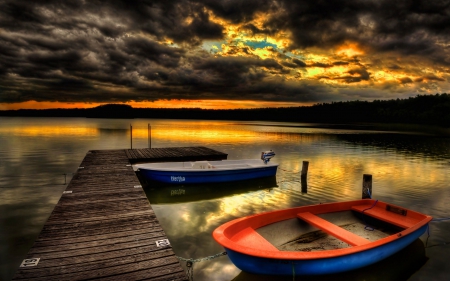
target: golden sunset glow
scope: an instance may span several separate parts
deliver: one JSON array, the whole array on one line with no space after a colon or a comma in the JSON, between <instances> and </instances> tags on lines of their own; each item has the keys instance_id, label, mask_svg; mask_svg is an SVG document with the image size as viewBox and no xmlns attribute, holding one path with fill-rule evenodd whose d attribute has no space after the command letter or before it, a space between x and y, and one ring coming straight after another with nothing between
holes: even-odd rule
<instances>
[{"instance_id":1,"label":"golden sunset glow","mask_svg":"<svg viewBox=\"0 0 450 281\"><path fill-rule=\"evenodd\" d=\"M69 126L65 127L63 126L56 125L52 126L32 126L10 127L4 127L0 129L2 133L8 133L20 136L28 137L43 136L55 137L58 136L76 137L89 136L94 136L98 134L98 129L94 128L83 128L79 127L75 128Z\"/></svg>"},{"instance_id":2,"label":"golden sunset glow","mask_svg":"<svg viewBox=\"0 0 450 281\"><path fill-rule=\"evenodd\" d=\"M198 128L189 128L188 123L178 129L158 127L159 128L152 128L152 138L163 140L180 140L188 142L193 141L206 145L209 143L219 143L223 140L232 141L240 141L245 140L245 142L255 142L260 141L260 133L241 130L231 130L223 127L223 124L212 125L209 123L203 130ZM148 136L148 128L133 128L133 137L146 139ZM202 125L201 121L197 122L198 127Z\"/></svg>"},{"instance_id":3,"label":"golden sunset glow","mask_svg":"<svg viewBox=\"0 0 450 281\"><path fill-rule=\"evenodd\" d=\"M120 103L121 104L126 104L136 108L192 108L215 109L228 109L251 108L279 107L308 106L314 103L284 102L267 102L261 101L241 100L237 101L229 100L159 100L152 102L133 102L135 101ZM67 109L82 108L91 108L106 104L104 103L80 103L46 102L26 101L28 102L14 103L0 103L0 110L34 109L54 109L63 108Z\"/></svg>"},{"instance_id":4,"label":"golden sunset glow","mask_svg":"<svg viewBox=\"0 0 450 281\"><path fill-rule=\"evenodd\" d=\"M342 46L337 48L337 52L335 52L339 55L343 55L349 58L350 58L364 54L364 52L363 51L359 49L359 47L355 44L349 43L351 44L346 44Z\"/></svg>"}]
</instances>

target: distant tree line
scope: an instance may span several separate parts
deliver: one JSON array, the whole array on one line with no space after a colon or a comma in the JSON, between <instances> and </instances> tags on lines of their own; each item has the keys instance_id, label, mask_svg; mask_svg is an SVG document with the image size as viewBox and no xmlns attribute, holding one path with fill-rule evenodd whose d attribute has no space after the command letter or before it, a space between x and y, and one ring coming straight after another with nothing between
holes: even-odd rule
<instances>
[{"instance_id":1,"label":"distant tree line","mask_svg":"<svg viewBox=\"0 0 450 281\"><path fill-rule=\"evenodd\" d=\"M55 109L35 110L25 109L0 111L0 116L50 117L76 117L99 118L143 118L166 119L193 119L216 120L239 120L248 121L252 120L298 122L325 123L403 123L437 125L450 128L450 94L443 93L432 95L420 95L406 99L363 101L355 101L324 103L319 103L312 106L272 108L244 109L220 110L193 108L170 109L164 108L135 108L122 104L109 104L87 109Z\"/></svg>"}]
</instances>

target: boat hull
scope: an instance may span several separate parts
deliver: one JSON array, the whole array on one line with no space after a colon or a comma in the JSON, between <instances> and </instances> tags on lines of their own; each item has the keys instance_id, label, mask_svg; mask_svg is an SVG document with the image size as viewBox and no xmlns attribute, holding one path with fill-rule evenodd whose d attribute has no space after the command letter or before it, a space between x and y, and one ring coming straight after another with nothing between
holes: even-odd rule
<instances>
[{"instance_id":1,"label":"boat hull","mask_svg":"<svg viewBox=\"0 0 450 281\"><path fill-rule=\"evenodd\" d=\"M161 171L142 168L139 168L140 172L147 180L173 184L187 184L208 183L212 183L236 181L247 180L265 177L271 177L276 175L277 166L269 166L265 167L261 167L238 170L215 170L193 171Z\"/></svg>"},{"instance_id":2,"label":"boat hull","mask_svg":"<svg viewBox=\"0 0 450 281\"><path fill-rule=\"evenodd\" d=\"M277 275L318 275L339 273L367 266L382 260L400 251L424 234L432 217L391 204L371 199L361 199L352 201L328 203L291 208L267 212L236 219L223 224L214 230L213 235L214 239L225 248L232 262L239 268L244 271L256 274Z\"/></svg>"},{"instance_id":3,"label":"boat hull","mask_svg":"<svg viewBox=\"0 0 450 281\"><path fill-rule=\"evenodd\" d=\"M373 264L382 260L398 252L409 245L426 232L428 225L425 225L415 231L401 238L384 245L361 252L337 257L305 260L289 259L274 259L257 257L244 254L225 248L229 258L238 268L246 272L257 274L274 275L317 275L338 273L352 270Z\"/></svg>"}]
</instances>

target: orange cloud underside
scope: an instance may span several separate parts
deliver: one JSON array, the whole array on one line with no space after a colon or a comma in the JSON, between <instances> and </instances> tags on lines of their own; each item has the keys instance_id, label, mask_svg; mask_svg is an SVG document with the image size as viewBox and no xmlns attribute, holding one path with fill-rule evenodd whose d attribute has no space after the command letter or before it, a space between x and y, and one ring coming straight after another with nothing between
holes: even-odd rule
<instances>
[{"instance_id":1,"label":"orange cloud underside","mask_svg":"<svg viewBox=\"0 0 450 281\"><path fill-rule=\"evenodd\" d=\"M283 102L255 101L246 100L242 101L217 100L159 100L151 102L127 102L121 104L128 104L135 108L192 108L215 109L227 109L250 108L281 107L287 107L311 105L313 104L309 103ZM82 103L48 102L26 101L28 102L16 103L0 103L0 110L34 109L52 109L61 108L65 109L78 108L90 108L105 104L107 103Z\"/></svg>"}]
</instances>

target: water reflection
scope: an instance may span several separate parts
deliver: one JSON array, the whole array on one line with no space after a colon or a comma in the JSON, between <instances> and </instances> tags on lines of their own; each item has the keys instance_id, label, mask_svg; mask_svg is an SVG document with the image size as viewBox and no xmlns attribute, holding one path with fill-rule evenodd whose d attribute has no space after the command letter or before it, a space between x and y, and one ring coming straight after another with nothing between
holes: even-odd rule
<instances>
[{"instance_id":1,"label":"water reflection","mask_svg":"<svg viewBox=\"0 0 450 281\"><path fill-rule=\"evenodd\" d=\"M216 227L233 219L261 212L323 202L341 201L361 198L362 174L373 174L373 195L378 199L396 204L438 217L448 217L450 213L450 151L450 139L357 130L299 127L294 123L284 127L272 122L249 122L174 120L57 118L0 118L0 227L0 280L9 280L30 248L65 187L63 174L67 174L69 183L71 173L75 171L88 151L99 149L125 149L130 147L130 123L133 127L133 148L148 147L148 123L152 125L152 147L204 146L227 153L230 160L259 158L261 151L273 149L277 155L272 161L280 165L274 182L234 184L218 188L198 186L191 189L164 187L146 190L153 208L177 255L188 258L202 258L224 251L212 238L211 234ZM195 264L194 280L231 280L242 273L225 256L214 260ZM422 274L425 281L430 276L448 276L450 272L445 265L448 261L448 249L437 246L426 250L430 260L412 277ZM430 245L442 245L447 242L450 231L450 222L431 225ZM308 177L307 182L302 182L299 176L303 161L309 161ZM386 268L378 271L392 271L387 264Z\"/></svg>"},{"instance_id":2,"label":"water reflection","mask_svg":"<svg viewBox=\"0 0 450 281\"><path fill-rule=\"evenodd\" d=\"M371 147L384 150L393 150L399 153L407 155L411 157L431 157L435 159L450 159L450 144L447 138L416 135L388 134L353 134L351 135L337 135L337 140L342 140L354 146L362 146Z\"/></svg>"},{"instance_id":3,"label":"water reflection","mask_svg":"<svg viewBox=\"0 0 450 281\"><path fill-rule=\"evenodd\" d=\"M142 176L138 175L143 186L147 196L151 204L165 204L189 202L217 199L223 197L241 194L264 189L270 192L271 189L278 187L276 179L276 176L242 181L228 182L210 184L176 185L172 185L155 182L146 183Z\"/></svg>"}]
</instances>

